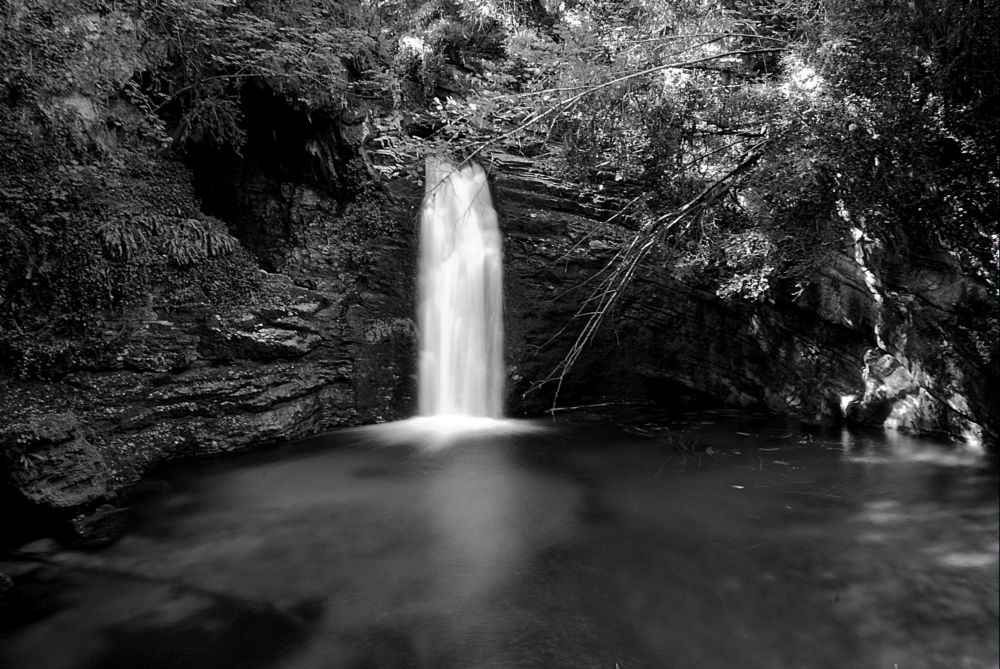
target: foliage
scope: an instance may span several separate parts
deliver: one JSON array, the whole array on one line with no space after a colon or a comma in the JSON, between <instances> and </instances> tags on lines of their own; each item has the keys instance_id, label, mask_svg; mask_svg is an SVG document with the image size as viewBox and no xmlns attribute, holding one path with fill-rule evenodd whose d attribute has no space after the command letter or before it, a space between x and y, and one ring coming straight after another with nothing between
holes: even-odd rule
<instances>
[{"instance_id":1,"label":"foliage","mask_svg":"<svg viewBox=\"0 0 1000 669\"><path fill-rule=\"evenodd\" d=\"M382 100L389 85L381 63L385 58L379 39L378 17L368 4L349 0L296 0L286 3L252 0L241 2L221 0L166 0L141 6L139 17L152 39L145 51L155 66L143 80L142 91L156 111L170 117L174 136L182 144L207 142L239 149L246 140L240 96L246 85L264 86L295 106L311 111L337 112L359 99Z\"/></svg>"},{"instance_id":2,"label":"foliage","mask_svg":"<svg viewBox=\"0 0 1000 669\"><path fill-rule=\"evenodd\" d=\"M128 261L147 258L151 255L157 255L179 266L188 266L208 258L234 252L238 246L237 240L228 233L220 221L210 218L202 220L193 219L173 220L168 216L154 214L127 219L111 219L99 225L98 232L105 249L113 257Z\"/></svg>"},{"instance_id":3,"label":"foliage","mask_svg":"<svg viewBox=\"0 0 1000 669\"><path fill-rule=\"evenodd\" d=\"M423 81L429 109L409 127L420 140L379 153L402 162L421 153L448 150L460 154L514 151L552 160L572 181L597 188L615 184L634 228L673 214L750 158L753 164L726 182L725 189L693 209L672 229L689 233L676 248L686 254L759 257L761 250L732 244L748 226L767 236L774 289L786 284L796 291L812 277L821 244L839 244L852 226L891 243L927 235L963 256L968 271L995 286L991 262L996 243L990 234L997 215L997 128L991 112L997 96L997 7L988 3L917 3L890 7L851 0L796 0L778 3L729 0L725 3L579 0L549 7L548 21L532 21L531 13L490 4L484 6L458 1L420 3L433 20L415 20L401 40L400 51L436 75ZM689 245L691 236L717 250L700 253ZM488 34L490 50L475 49ZM760 298L770 291L752 290Z\"/></svg>"},{"instance_id":4,"label":"foliage","mask_svg":"<svg viewBox=\"0 0 1000 669\"><path fill-rule=\"evenodd\" d=\"M0 356L8 370L22 376L52 376L98 360L112 349L115 340L128 335L134 311L144 307L154 286L167 284L186 266L235 252L237 244L218 221L201 217L186 172L179 164L132 150L87 151L86 142L78 142L65 126L33 122L29 115L4 110L0 118L0 140L8 151L8 161L0 172ZM71 141L57 141L61 132Z\"/></svg>"},{"instance_id":5,"label":"foliage","mask_svg":"<svg viewBox=\"0 0 1000 669\"><path fill-rule=\"evenodd\" d=\"M676 267L726 299L795 300L814 283L830 253L849 252L856 238L883 249L886 276L901 274L913 257L943 248L959 260L965 273L996 296L1000 205L1000 133L997 123L1000 8L994 3L873 3L845 0L682 2L579 0L547 4L547 21L515 7L457 1L420 4L436 8L433 21L416 21L401 32L400 50L409 65L399 75L422 79L410 89L413 104L426 103L424 113L381 120L377 168L389 177L406 173L401 166L425 153L445 151L488 159L492 151L526 154L584 188L597 189L620 204L615 220L636 232L598 279L598 286L580 312L589 315L578 345L586 343L647 260L667 256ZM959 318L984 366L990 363L982 342L995 335L996 305L984 319ZM486 34L491 39L488 51L475 48Z\"/></svg>"},{"instance_id":6,"label":"foliage","mask_svg":"<svg viewBox=\"0 0 1000 669\"><path fill-rule=\"evenodd\" d=\"M181 146L202 142L239 149L246 140L241 95L246 85L262 86L302 109L335 113L360 100L375 102L388 98L389 83L380 17L372 4L358 0L295 0L278 3L267 0L128 0L111 4L99 0L41 1L14 0L4 5L0 41L0 80L5 100L48 103L69 90L85 96L90 115L101 116L113 99L126 98L142 113L145 133L159 141L177 140Z\"/></svg>"},{"instance_id":7,"label":"foliage","mask_svg":"<svg viewBox=\"0 0 1000 669\"><path fill-rule=\"evenodd\" d=\"M0 97L4 144L11 158L0 171L2 341L43 342L46 328L71 333L98 331L99 314L130 308L162 268L188 272L241 255L222 223L202 215L181 173L158 152L214 145L239 151L248 140L247 106L251 91L265 91L306 118L360 117L361 164L386 178L416 178L422 156L443 151L489 161L492 154L519 153L620 205L615 219L636 233L633 242L623 247L583 311L604 317L650 257L663 258L725 299L792 300L808 288L827 254L845 248L857 235L890 250L900 265L923 245L943 248L958 257L966 272L996 294L1000 132L995 120L1000 52L996 3L872 3L855 0L567 0L563 2L492 0L156 0L9 1L0 12ZM379 219L360 200L343 211L352 226ZM979 350L986 339L980 327L968 336Z\"/></svg>"},{"instance_id":8,"label":"foliage","mask_svg":"<svg viewBox=\"0 0 1000 669\"><path fill-rule=\"evenodd\" d=\"M25 2L17 0L4 4L0 38L0 140L7 156L0 168L0 355L4 370L25 377L54 377L81 366L101 364L144 316L153 294L166 294L165 307L177 308L193 302L221 305L252 295L257 279L256 269L222 222L203 215L193 194L188 170L162 152L170 143L167 118L159 115L146 84L157 78L148 73L169 63L171 51L163 45L175 35L157 33L153 14L193 8L195 18L230 7L233 3L106 3L90 0ZM201 107L183 114L190 124L198 125Z\"/></svg>"},{"instance_id":9,"label":"foliage","mask_svg":"<svg viewBox=\"0 0 1000 669\"><path fill-rule=\"evenodd\" d=\"M130 79L146 65L140 56L142 43L147 39L136 16L128 12L129 3L118 3L114 9L94 0L9 0L0 11L0 102L13 109L42 115L51 134L64 133L57 139L75 141L77 150L103 149L109 137L108 128L94 124L108 115L111 126L129 124L135 137L159 145L167 140L162 119L155 115ZM126 119L116 118L123 108L113 109L113 102L121 97L139 104L137 112L129 108Z\"/></svg>"}]
</instances>

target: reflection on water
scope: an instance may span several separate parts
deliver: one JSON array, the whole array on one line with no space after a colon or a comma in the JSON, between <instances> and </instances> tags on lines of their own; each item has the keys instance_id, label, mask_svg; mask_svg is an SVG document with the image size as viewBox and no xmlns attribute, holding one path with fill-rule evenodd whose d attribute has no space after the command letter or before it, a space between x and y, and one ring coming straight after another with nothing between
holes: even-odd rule
<instances>
[{"instance_id":1,"label":"reflection on water","mask_svg":"<svg viewBox=\"0 0 1000 669\"><path fill-rule=\"evenodd\" d=\"M421 449L428 435L411 436L413 425L333 434L233 462L185 468L170 476L171 491L133 511L133 530L115 546L96 553L56 552L40 562L8 562L20 585L0 606L0 666L18 669L161 667L397 668L562 667L826 668L859 667L997 667L997 476L994 468L918 440L846 434L818 437L764 421L710 416L667 431L657 424L623 430L586 423L494 433L473 429Z\"/></svg>"}]
</instances>

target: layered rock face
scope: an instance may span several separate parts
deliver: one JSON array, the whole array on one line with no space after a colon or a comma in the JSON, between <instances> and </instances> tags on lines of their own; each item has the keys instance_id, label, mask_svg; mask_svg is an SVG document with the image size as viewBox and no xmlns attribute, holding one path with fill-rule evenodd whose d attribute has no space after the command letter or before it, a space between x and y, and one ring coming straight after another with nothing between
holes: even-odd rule
<instances>
[{"instance_id":1,"label":"layered rock face","mask_svg":"<svg viewBox=\"0 0 1000 669\"><path fill-rule=\"evenodd\" d=\"M130 323L128 335L101 369L78 369L51 383L5 380L0 399L8 407L20 407L0 435L7 458L0 470L15 502L28 508L58 510L58 515L86 525L86 515L154 467L167 461L225 453L344 426L390 420L409 414L414 402L414 266L416 250L409 211L387 196L352 217L333 196L300 183L278 182L257 174L262 190L247 189L245 204L262 213L281 211L281 218L251 217L250 223L275 226L276 238L267 249L284 259L270 273L261 269L252 301L220 313L210 302L192 303L182 309L164 308L170 296L150 295L146 309ZM381 218L378 231L372 219L357 222L372 212Z\"/></svg>"}]
</instances>

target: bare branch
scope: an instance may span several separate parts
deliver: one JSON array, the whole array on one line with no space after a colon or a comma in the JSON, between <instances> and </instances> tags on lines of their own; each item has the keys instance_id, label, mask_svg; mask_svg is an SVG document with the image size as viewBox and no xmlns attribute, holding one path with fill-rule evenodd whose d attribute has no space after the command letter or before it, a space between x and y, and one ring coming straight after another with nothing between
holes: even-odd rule
<instances>
[{"instance_id":1,"label":"bare branch","mask_svg":"<svg viewBox=\"0 0 1000 669\"><path fill-rule=\"evenodd\" d=\"M658 245L665 234L681 226L686 227L730 191L737 178L753 167L761 158L769 139L763 139L750 147L743 153L738 163L680 207L649 222L640 229L626 247L618 252L600 273L606 273L605 277L590 295L586 298L574 317L587 319L577 338L563 359L550 374L532 389L538 388L554 381L557 385L553 401L555 406L565 378L584 350L593 340L601 325L634 277L642 262Z\"/></svg>"},{"instance_id":2,"label":"bare branch","mask_svg":"<svg viewBox=\"0 0 1000 669\"><path fill-rule=\"evenodd\" d=\"M578 93L547 108L529 115L526 120L511 130L484 141L467 155L461 164L463 165L490 146L510 138L526 129L537 122L561 112L566 111L588 96L599 91L627 81L638 79L659 72L671 69L685 69L696 65L729 57L762 53L776 53L786 50L781 48L763 48L759 49L729 51L691 60L668 63L625 74L597 84L585 87Z\"/></svg>"}]
</instances>

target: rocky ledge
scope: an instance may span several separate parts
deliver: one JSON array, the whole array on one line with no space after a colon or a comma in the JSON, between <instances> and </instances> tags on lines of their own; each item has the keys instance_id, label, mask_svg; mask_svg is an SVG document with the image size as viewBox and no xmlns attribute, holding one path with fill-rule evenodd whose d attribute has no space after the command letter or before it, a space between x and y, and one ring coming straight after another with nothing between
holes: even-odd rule
<instances>
[{"instance_id":1,"label":"rocky ledge","mask_svg":"<svg viewBox=\"0 0 1000 669\"><path fill-rule=\"evenodd\" d=\"M0 403L7 410L8 422L0 432L0 473L18 503L70 522L74 534L91 536L109 514L102 505L162 462L229 452L345 426L391 419L409 407L414 327L407 315L387 316L382 297L371 295L337 299L295 284L289 276L263 272L261 296L254 305L229 315L188 313L169 321L155 315L135 328L109 369L74 372L53 383L8 382L0 392Z\"/></svg>"}]
</instances>

